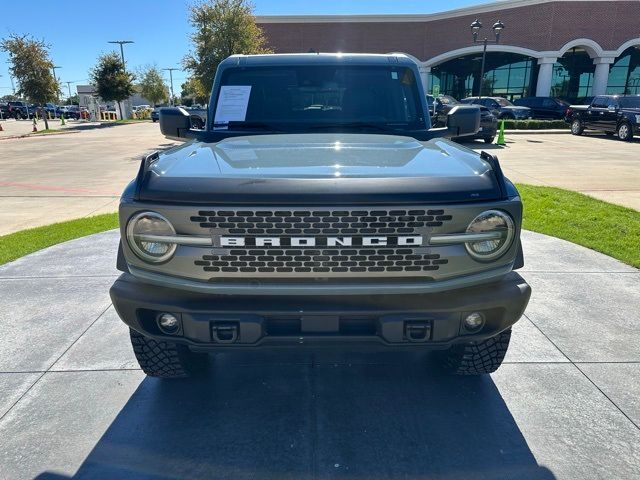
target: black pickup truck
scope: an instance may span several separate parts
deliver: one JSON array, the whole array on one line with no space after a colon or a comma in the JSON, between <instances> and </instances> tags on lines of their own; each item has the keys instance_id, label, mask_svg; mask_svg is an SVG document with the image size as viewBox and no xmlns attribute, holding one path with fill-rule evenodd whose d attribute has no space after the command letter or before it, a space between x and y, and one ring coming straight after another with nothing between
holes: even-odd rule
<instances>
[{"instance_id":1,"label":"black pickup truck","mask_svg":"<svg viewBox=\"0 0 640 480\"><path fill-rule=\"evenodd\" d=\"M585 129L602 131L609 135L617 134L619 140L630 141L634 135L640 131L640 96L601 95L594 98L590 105L571 105L567 111L566 119L571 125L571 132L575 135L581 135Z\"/></svg>"}]
</instances>

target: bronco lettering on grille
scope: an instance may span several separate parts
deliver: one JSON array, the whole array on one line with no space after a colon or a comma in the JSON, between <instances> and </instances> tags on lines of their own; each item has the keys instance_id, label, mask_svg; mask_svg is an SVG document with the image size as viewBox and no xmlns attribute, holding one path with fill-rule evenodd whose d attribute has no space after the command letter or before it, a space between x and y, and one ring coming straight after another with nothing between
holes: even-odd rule
<instances>
[{"instance_id":1,"label":"bronco lettering on grille","mask_svg":"<svg viewBox=\"0 0 640 480\"><path fill-rule=\"evenodd\" d=\"M220 247L234 247L255 246L259 247L268 246L281 246L302 247L325 246L331 247L342 246L421 246L423 243L423 237L419 235L412 236L374 236L352 237L242 237L220 236Z\"/></svg>"}]
</instances>

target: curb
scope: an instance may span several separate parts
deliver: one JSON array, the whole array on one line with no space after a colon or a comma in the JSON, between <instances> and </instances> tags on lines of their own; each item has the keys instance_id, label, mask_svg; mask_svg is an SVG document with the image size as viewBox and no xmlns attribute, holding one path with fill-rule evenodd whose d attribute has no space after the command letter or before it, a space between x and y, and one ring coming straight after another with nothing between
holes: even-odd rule
<instances>
[{"instance_id":1,"label":"curb","mask_svg":"<svg viewBox=\"0 0 640 480\"><path fill-rule=\"evenodd\" d=\"M572 132L568 129L564 130L565 129L559 129L537 130L533 129L529 130L522 129L512 130L505 130L505 135L508 134L569 134Z\"/></svg>"},{"instance_id":2,"label":"curb","mask_svg":"<svg viewBox=\"0 0 640 480\"><path fill-rule=\"evenodd\" d=\"M5 140L25 138L32 137L42 137L62 135L78 133L81 132L78 130L68 130L70 131L65 131L45 133L28 133L28 134L8 136L0 137L0 141Z\"/></svg>"}]
</instances>

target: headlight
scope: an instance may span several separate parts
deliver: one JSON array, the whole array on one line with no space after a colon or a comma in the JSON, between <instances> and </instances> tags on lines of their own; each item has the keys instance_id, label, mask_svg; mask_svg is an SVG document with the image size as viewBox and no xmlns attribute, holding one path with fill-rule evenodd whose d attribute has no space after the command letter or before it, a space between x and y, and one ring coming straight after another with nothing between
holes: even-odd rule
<instances>
[{"instance_id":1,"label":"headlight","mask_svg":"<svg viewBox=\"0 0 640 480\"><path fill-rule=\"evenodd\" d=\"M512 243L515 235L515 228L513 220L509 215L504 212L497 210L489 210L480 214L471 222L467 228L467 233L479 233L496 232L501 233L499 237L495 239L472 242L465 243L466 250L473 259L480 261L489 261L494 260L501 256L508 250Z\"/></svg>"},{"instance_id":2,"label":"headlight","mask_svg":"<svg viewBox=\"0 0 640 480\"><path fill-rule=\"evenodd\" d=\"M176 249L176 243L168 243L160 237L175 236L175 230L171 224L166 218L159 214L154 212L142 212L131 218L127 224L126 233L128 243L131 248L138 257L147 262L154 263L160 263L169 259L174 253Z\"/></svg>"}]
</instances>

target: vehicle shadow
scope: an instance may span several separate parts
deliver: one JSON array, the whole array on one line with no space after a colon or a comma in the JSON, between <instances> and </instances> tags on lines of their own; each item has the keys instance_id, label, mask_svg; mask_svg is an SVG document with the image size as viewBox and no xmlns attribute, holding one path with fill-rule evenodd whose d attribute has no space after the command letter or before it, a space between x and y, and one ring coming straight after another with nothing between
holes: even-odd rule
<instances>
[{"instance_id":1,"label":"vehicle shadow","mask_svg":"<svg viewBox=\"0 0 640 480\"><path fill-rule=\"evenodd\" d=\"M239 361L229 358L218 359L207 376L181 381L165 381L148 378L142 382L80 467L72 479L166 479L170 478L269 479L353 478L358 479L508 479L551 480L555 478L549 470L539 466L495 385L490 377L472 378L449 377L429 371L423 358L408 354L323 360L323 354L293 358L283 354L257 354ZM37 480L59 480L69 478L55 473L44 472Z\"/></svg>"}]
</instances>

